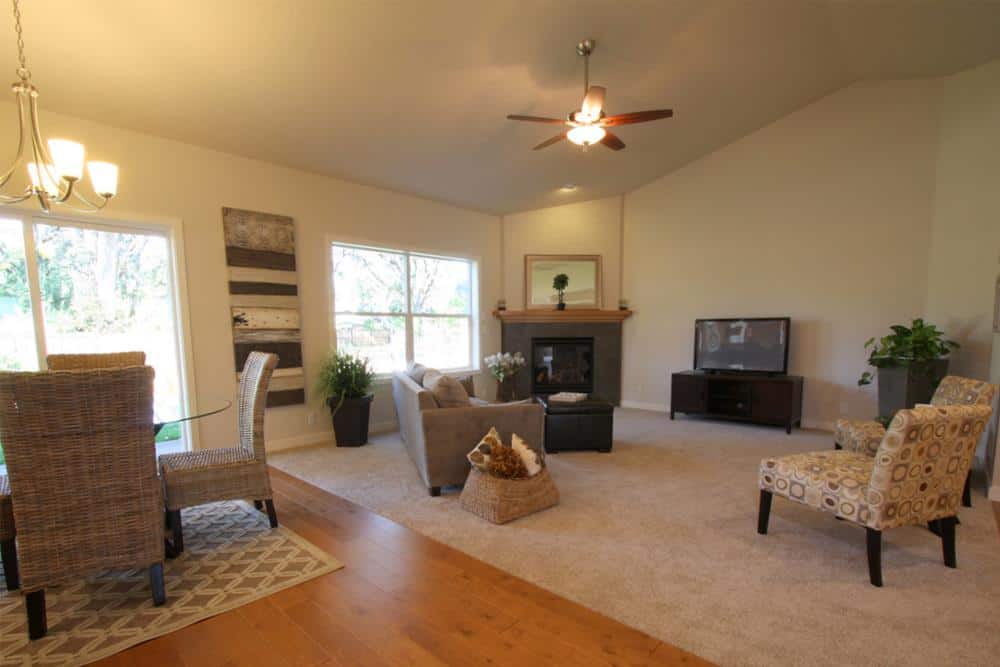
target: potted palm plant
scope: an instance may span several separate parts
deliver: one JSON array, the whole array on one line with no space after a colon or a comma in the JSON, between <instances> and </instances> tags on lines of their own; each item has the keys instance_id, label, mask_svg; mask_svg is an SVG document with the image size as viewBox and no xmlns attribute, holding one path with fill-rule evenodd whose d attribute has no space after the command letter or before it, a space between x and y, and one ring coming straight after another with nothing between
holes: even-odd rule
<instances>
[{"instance_id":1,"label":"potted palm plant","mask_svg":"<svg viewBox=\"0 0 1000 667\"><path fill-rule=\"evenodd\" d=\"M368 360L357 356L330 351L320 368L317 389L324 398L331 411L332 420L338 446L359 446L367 443L370 418L370 407L374 397L370 391L375 374L368 366Z\"/></svg>"},{"instance_id":2,"label":"potted palm plant","mask_svg":"<svg viewBox=\"0 0 1000 667\"><path fill-rule=\"evenodd\" d=\"M943 331L919 318L907 326L897 324L890 327L891 333L879 339L872 338L865 342L865 348L869 353L868 364L877 369L879 414L881 418L891 418L898 410L913 407L916 403L928 403L941 380L947 374L949 354L960 347L955 341L945 339ZM873 372L865 371L858 382L859 386L870 384L873 379Z\"/></svg>"},{"instance_id":3,"label":"potted palm plant","mask_svg":"<svg viewBox=\"0 0 1000 667\"><path fill-rule=\"evenodd\" d=\"M557 290L558 297L557 310L564 310L566 307L564 300L565 291L569 283L569 276L563 273L560 273L553 277L553 289Z\"/></svg>"}]
</instances>

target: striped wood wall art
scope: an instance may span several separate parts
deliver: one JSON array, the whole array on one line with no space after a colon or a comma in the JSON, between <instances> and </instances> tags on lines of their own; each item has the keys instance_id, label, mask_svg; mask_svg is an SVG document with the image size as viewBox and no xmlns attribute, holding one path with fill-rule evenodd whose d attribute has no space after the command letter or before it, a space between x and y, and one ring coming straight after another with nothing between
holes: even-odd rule
<instances>
[{"instance_id":1,"label":"striped wood wall art","mask_svg":"<svg viewBox=\"0 0 1000 667\"><path fill-rule=\"evenodd\" d=\"M268 395L268 408L305 403L304 378L302 363L300 316L295 255L294 224L292 218L226 207L222 211L229 279L230 309L233 326L234 356L237 379L250 352L254 350L278 354L279 360Z\"/></svg>"}]
</instances>

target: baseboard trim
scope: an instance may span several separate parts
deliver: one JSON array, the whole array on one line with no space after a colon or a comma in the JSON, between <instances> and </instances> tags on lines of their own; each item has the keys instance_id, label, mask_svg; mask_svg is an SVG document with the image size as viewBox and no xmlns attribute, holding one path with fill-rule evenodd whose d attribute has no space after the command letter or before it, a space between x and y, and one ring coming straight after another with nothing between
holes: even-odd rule
<instances>
[{"instance_id":1,"label":"baseboard trim","mask_svg":"<svg viewBox=\"0 0 1000 667\"><path fill-rule=\"evenodd\" d=\"M266 440L266 451L279 451L297 448L327 442L332 443L334 440L334 432L330 430L271 440Z\"/></svg>"},{"instance_id":2,"label":"baseboard trim","mask_svg":"<svg viewBox=\"0 0 1000 667\"><path fill-rule=\"evenodd\" d=\"M650 411L662 413L668 413L669 409L663 404L624 400L620 402L620 407L634 409Z\"/></svg>"},{"instance_id":3,"label":"baseboard trim","mask_svg":"<svg viewBox=\"0 0 1000 667\"><path fill-rule=\"evenodd\" d=\"M333 430L303 434L302 435L266 441L266 450L273 452L299 448L325 443L334 444L335 438ZM374 422L369 425L369 435L376 435L397 431L399 427L395 421Z\"/></svg>"}]
</instances>

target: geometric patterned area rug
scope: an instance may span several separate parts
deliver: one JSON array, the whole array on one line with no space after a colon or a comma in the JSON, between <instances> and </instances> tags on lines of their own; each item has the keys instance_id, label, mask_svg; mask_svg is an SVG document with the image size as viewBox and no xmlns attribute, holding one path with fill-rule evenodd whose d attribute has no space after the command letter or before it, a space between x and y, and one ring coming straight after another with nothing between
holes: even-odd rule
<instances>
[{"instance_id":1,"label":"geometric patterned area rug","mask_svg":"<svg viewBox=\"0 0 1000 667\"><path fill-rule=\"evenodd\" d=\"M32 642L28 640L23 599L19 592L7 592L0 576L0 665L82 665L340 568L344 565L287 528L270 529L266 515L243 501L228 501L183 510L185 552L177 559L165 561L166 606L153 607L147 570L105 573L79 582L46 589L48 636Z\"/></svg>"}]
</instances>

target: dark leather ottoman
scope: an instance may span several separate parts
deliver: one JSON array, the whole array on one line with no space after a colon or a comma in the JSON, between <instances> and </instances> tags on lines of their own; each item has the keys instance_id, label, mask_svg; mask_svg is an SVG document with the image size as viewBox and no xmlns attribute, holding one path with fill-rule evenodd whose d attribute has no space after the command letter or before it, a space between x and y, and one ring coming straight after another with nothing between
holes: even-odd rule
<instances>
[{"instance_id":1,"label":"dark leather ottoman","mask_svg":"<svg viewBox=\"0 0 1000 667\"><path fill-rule=\"evenodd\" d=\"M536 400L545 408L545 439L544 444L546 452L556 452L574 450L596 450L602 452L610 452L612 448L614 404L595 397L575 403L552 401L546 396L536 396Z\"/></svg>"}]
</instances>

